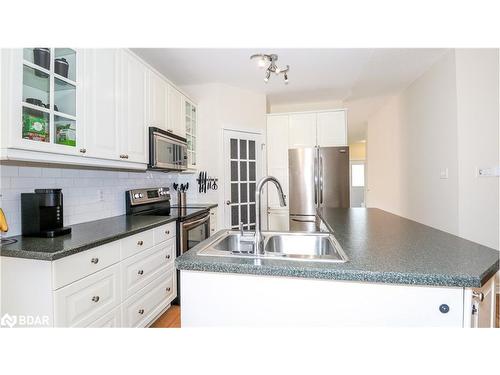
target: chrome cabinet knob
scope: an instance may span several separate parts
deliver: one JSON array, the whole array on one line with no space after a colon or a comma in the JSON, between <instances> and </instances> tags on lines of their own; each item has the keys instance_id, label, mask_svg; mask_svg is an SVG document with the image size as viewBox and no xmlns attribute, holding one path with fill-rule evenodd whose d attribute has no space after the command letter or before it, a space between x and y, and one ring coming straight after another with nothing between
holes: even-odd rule
<instances>
[{"instance_id":1,"label":"chrome cabinet knob","mask_svg":"<svg viewBox=\"0 0 500 375\"><path fill-rule=\"evenodd\" d=\"M142 270L138 270L138 275L143 275L144 273L144 271Z\"/></svg>"},{"instance_id":2,"label":"chrome cabinet knob","mask_svg":"<svg viewBox=\"0 0 500 375\"><path fill-rule=\"evenodd\" d=\"M170 259L171 257L169 253L166 257L166 259Z\"/></svg>"},{"instance_id":3,"label":"chrome cabinet knob","mask_svg":"<svg viewBox=\"0 0 500 375\"><path fill-rule=\"evenodd\" d=\"M93 296L92 299L92 301L97 303L100 299L100 297L98 296Z\"/></svg>"},{"instance_id":4,"label":"chrome cabinet knob","mask_svg":"<svg viewBox=\"0 0 500 375\"><path fill-rule=\"evenodd\" d=\"M143 313L144 315L145 310L143 309L141 309L137 312L142 315Z\"/></svg>"},{"instance_id":5,"label":"chrome cabinet knob","mask_svg":"<svg viewBox=\"0 0 500 375\"><path fill-rule=\"evenodd\" d=\"M169 235L167 234L170 234L170 232L171 231L167 230L166 229L165 234Z\"/></svg>"},{"instance_id":6,"label":"chrome cabinet knob","mask_svg":"<svg viewBox=\"0 0 500 375\"><path fill-rule=\"evenodd\" d=\"M171 290L170 286L169 288L168 286L166 289L166 292L170 292Z\"/></svg>"},{"instance_id":7,"label":"chrome cabinet knob","mask_svg":"<svg viewBox=\"0 0 500 375\"><path fill-rule=\"evenodd\" d=\"M484 300L484 293L475 291L472 292L472 297L480 302L483 302Z\"/></svg>"},{"instance_id":8,"label":"chrome cabinet knob","mask_svg":"<svg viewBox=\"0 0 500 375\"><path fill-rule=\"evenodd\" d=\"M99 258L92 258L91 261L91 263L96 264L99 262Z\"/></svg>"},{"instance_id":9,"label":"chrome cabinet knob","mask_svg":"<svg viewBox=\"0 0 500 375\"><path fill-rule=\"evenodd\" d=\"M140 240L136 243L140 246L141 246L145 243L141 240Z\"/></svg>"},{"instance_id":10,"label":"chrome cabinet knob","mask_svg":"<svg viewBox=\"0 0 500 375\"><path fill-rule=\"evenodd\" d=\"M227 200L226 203L226 205L230 205L232 202L229 200Z\"/></svg>"},{"instance_id":11,"label":"chrome cabinet knob","mask_svg":"<svg viewBox=\"0 0 500 375\"><path fill-rule=\"evenodd\" d=\"M130 157L126 154L122 154L118 156L123 159L127 159Z\"/></svg>"},{"instance_id":12,"label":"chrome cabinet knob","mask_svg":"<svg viewBox=\"0 0 500 375\"><path fill-rule=\"evenodd\" d=\"M81 153L86 153L87 150L84 148L82 148L78 151Z\"/></svg>"}]
</instances>

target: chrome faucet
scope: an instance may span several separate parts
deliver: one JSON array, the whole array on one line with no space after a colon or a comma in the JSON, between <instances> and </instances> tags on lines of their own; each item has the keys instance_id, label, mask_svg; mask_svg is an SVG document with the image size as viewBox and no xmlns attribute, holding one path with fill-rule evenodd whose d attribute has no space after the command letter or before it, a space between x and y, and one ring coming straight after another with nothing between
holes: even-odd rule
<instances>
[{"instance_id":1,"label":"chrome faucet","mask_svg":"<svg viewBox=\"0 0 500 375\"><path fill-rule=\"evenodd\" d=\"M280 182L274 177L270 176L266 176L261 179L258 183L256 187L255 197L256 207L256 222L254 243L255 253L257 256L264 253L263 245L264 241L261 228L261 222L260 218L261 212L261 200L260 200L263 187L268 182L273 182L277 189L279 194L280 206L282 207L286 206L286 198L283 192Z\"/></svg>"}]
</instances>

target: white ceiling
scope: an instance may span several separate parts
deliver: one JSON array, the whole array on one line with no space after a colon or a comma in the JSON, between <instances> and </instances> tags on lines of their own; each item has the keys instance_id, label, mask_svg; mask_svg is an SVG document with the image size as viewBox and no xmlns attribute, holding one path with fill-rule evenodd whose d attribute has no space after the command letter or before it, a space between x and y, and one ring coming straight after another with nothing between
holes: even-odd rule
<instances>
[{"instance_id":1,"label":"white ceiling","mask_svg":"<svg viewBox=\"0 0 500 375\"><path fill-rule=\"evenodd\" d=\"M269 105L301 103L341 100L350 108L350 126L359 127L366 122L366 118L383 103L383 98L401 91L433 65L444 53L445 49L281 49L277 48L233 49L196 49L160 48L158 49L134 49L134 51L176 84L180 86L215 82L223 83L258 92L266 93ZM289 84L285 85L282 77L272 76L267 84L263 81L264 71L258 68L255 61L248 59L252 53L277 53L279 57L278 66L290 65Z\"/></svg>"}]
</instances>

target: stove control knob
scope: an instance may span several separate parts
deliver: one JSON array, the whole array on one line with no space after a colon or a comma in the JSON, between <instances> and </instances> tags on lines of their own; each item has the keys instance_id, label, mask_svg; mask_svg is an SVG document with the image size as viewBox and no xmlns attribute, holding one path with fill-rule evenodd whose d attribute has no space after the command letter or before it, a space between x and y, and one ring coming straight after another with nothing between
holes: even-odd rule
<instances>
[{"instance_id":1,"label":"stove control knob","mask_svg":"<svg viewBox=\"0 0 500 375\"><path fill-rule=\"evenodd\" d=\"M136 199L140 198L140 194L139 193L135 193L134 196L135 200Z\"/></svg>"},{"instance_id":2,"label":"stove control knob","mask_svg":"<svg viewBox=\"0 0 500 375\"><path fill-rule=\"evenodd\" d=\"M141 193L139 193L139 198L143 198L144 195Z\"/></svg>"}]
</instances>

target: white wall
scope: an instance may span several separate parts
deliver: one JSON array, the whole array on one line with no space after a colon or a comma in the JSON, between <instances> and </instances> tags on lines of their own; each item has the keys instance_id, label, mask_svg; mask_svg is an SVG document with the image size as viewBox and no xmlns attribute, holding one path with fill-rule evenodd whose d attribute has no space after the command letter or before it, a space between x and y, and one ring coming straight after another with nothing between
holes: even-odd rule
<instances>
[{"instance_id":1,"label":"white wall","mask_svg":"<svg viewBox=\"0 0 500 375\"><path fill-rule=\"evenodd\" d=\"M474 166L493 166L498 164L499 139L498 134L498 58L495 51L449 51L428 71L414 82L401 94L390 99L368 122L367 158L368 162L367 177L368 190L366 203L370 207L377 207L498 249L498 178L480 179L474 177ZM443 179L439 175L447 169L449 178Z\"/></svg>"},{"instance_id":2,"label":"white wall","mask_svg":"<svg viewBox=\"0 0 500 375\"><path fill-rule=\"evenodd\" d=\"M225 164L223 152L223 129L243 130L261 133L265 143L266 129L266 99L265 95L218 83L186 86L182 88L198 103L198 138L202 141L197 144L198 160L198 168L203 171L207 171L209 175L219 178L219 189L215 191L207 191L207 194L201 194L198 200L204 202L217 202L220 208L218 218L219 227L225 227L223 222L224 194L224 168ZM195 180L197 176L190 177Z\"/></svg>"},{"instance_id":3,"label":"white wall","mask_svg":"<svg viewBox=\"0 0 500 375\"><path fill-rule=\"evenodd\" d=\"M270 113L293 112L310 111L327 110L331 109L344 108L343 105L344 105L342 100L327 100L329 101L309 102L282 103L278 104L268 103L267 108L267 112Z\"/></svg>"},{"instance_id":4,"label":"white wall","mask_svg":"<svg viewBox=\"0 0 500 375\"><path fill-rule=\"evenodd\" d=\"M498 51L493 49L485 50L461 49L456 51L457 101L458 121L459 177L459 234L463 237L498 249L499 208L499 179L494 177L476 178L476 171L478 167L487 168L500 165L499 156L499 101L498 86L499 82Z\"/></svg>"}]
</instances>

